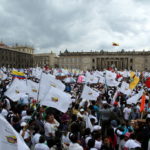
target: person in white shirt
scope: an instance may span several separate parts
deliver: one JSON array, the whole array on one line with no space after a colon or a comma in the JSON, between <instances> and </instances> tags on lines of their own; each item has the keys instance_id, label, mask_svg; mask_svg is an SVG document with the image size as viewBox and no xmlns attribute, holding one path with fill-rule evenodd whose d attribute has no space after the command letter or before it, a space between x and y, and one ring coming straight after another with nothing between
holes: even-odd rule
<instances>
[{"instance_id":1,"label":"person in white shirt","mask_svg":"<svg viewBox=\"0 0 150 150\"><path fill-rule=\"evenodd\" d=\"M23 138L25 142L29 145L31 140L31 137L30 130L27 129L28 124L26 122L22 122L21 124L22 130L21 129L20 134Z\"/></svg>"},{"instance_id":2,"label":"person in white shirt","mask_svg":"<svg viewBox=\"0 0 150 150\"><path fill-rule=\"evenodd\" d=\"M39 143L36 144L34 150L50 150L50 149L45 143L45 137L44 136L40 136Z\"/></svg>"},{"instance_id":3,"label":"person in white shirt","mask_svg":"<svg viewBox=\"0 0 150 150\"><path fill-rule=\"evenodd\" d=\"M131 137L129 140L128 139L124 145L124 150L130 150L132 148L141 148L141 143L135 139L135 135L133 134L132 133L130 137Z\"/></svg>"},{"instance_id":4,"label":"person in white shirt","mask_svg":"<svg viewBox=\"0 0 150 150\"><path fill-rule=\"evenodd\" d=\"M69 144L69 149L67 150L83 150L83 147L79 144L77 142L78 139L77 136L71 133L70 132L69 138L71 141L70 146Z\"/></svg>"},{"instance_id":5,"label":"person in white shirt","mask_svg":"<svg viewBox=\"0 0 150 150\"><path fill-rule=\"evenodd\" d=\"M33 146L34 145L38 143L39 143L39 138L40 140L41 135L40 132L39 134L40 130L38 126L35 126L34 131L35 135L34 133L31 140L32 140L32 142Z\"/></svg>"},{"instance_id":6,"label":"person in white shirt","mask_svg":"<svg viewBox=\"0 0 150 150\"><path fill-rule=\"evenodd\" d=\"M124 115L124 119L127 120L129 120L130 112L131 114L131 109L130 105L127 105L127 107L125 107L123 111Z\"/></svg>"},{"instance_id":7,"label":"person in white shirt","mask_svg":"<svg viewBox=\"0 0 150 150\"><path fill-rule=\"evenodd\" d=\"M53 114L49 114L51 115L46 116L46 122L44 124L45 135L48 139L50 137L54 137L55 136L55 132L57 131L60 124L56 119L55 119Z\"/></svg>"},{"instance_id":8,"label":"person in white shirt","mask_svg":"<svg viewBox=\"0 0 150 150\"><path fill-rule=\"evenodd\" d=\"M95 140L93 139L89 139L88 144L88 146L89 150L99 150L93 146L95 146Z\"/></svg>"}]
</instances>

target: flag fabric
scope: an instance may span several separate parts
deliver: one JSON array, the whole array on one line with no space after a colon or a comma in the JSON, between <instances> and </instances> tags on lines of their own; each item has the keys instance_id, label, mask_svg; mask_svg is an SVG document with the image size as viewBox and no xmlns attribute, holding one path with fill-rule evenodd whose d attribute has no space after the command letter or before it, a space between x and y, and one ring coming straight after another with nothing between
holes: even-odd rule
<instances>
[{"instance_id":1,"label":"flag fabric","mask_svg":"<svg viewBox=\"0 0 150 150\"><path fill-rule=\"evenodd\" d=\"M114 72L106 70L105 73L106 80L109 79L116 79L117 74Z\"/></svg>"},{"instance_id":2,"label":"flag fabric","mask_svg":"<svg viewBox=\"0 0 150 150\"><path fill-rule=\"evenodd\" d=\"M14 69L11 73L13 77L13 78L24 79L26 78L24 73L23 72L19 72L15 70Z\"/></svg>"},{"instance_id":3,"label":"flag fabric","mask_svg":"<svg viewBox=\"0 0 150 150\"><path fill-rule=\"evenodd\" d=\"M145 108L145 104L146 96L143 94L141 101L140 112L143 112Z\"/></svg>"},{"instance_id":4,"label":"flag fabric","mask_svg":"<svg viewBox=\"0 0 150 150\"><path fill-rule=\"evenodd\" d=\"M107 79L106 81L106 85L111 87L115 87L113 86L117 87L118 86L120 82L119 82L114 79Z\"/></svg>"},{"instance_id":5,"label":"flag fabric","mask_svg":"<svg viewBox=\"0 0 150 150\"><path fill-rule=\"evenodd\" d=\"M146 87L150 88L150 77L148 77L145 82Z\"/></svg>"},{"instance_id":6,"label":"flag fabric","mask_svg":"<svg viewBox=\"0 0 150 150\"><path fill-rule=\"evenodd\" d=\"M138 83L139 81L139 77L135 76L133 79L133 82L132 80L129 86L130 89L134 89Z\"/></svg>"},{"instance_id":7,"label":"flag fabric","mask_svg":"<svg viewBox=\"0 0 150 150\"><path fill-rule=\"evenodd\" d=\"M21 134L20 136L9 123L1 114L0 116L0 123L1 127L0 142L0 150L29 150L28 146L25 143L22 137L21 138Z\"/></svg>"},{"instance_id":8,"label":"flag fabric","mask_svg":"<svg viewBox=\"0 0 150 150\"><path fill-rule=\"evenodd\" d=\"M37 67L38 68L33 68L32 71L32 76L34 76L36 78L40 79L41 78L42 70L41 68Z\"/></svg>"},{"instance_id":9,"label":"flag fabric","mask_svg":"<svg viewBox=\"0 0 150 150\"><path fill-rule=\"evenodd\" d=\"M48 92L51 87L54 87L60 89L62 91L66 90L65 89L65 85L59 80L55 79L55 77L54 76L50 74L42 73L40 84L39 87L40 85L39 90L39 95L38 99L40 102L43 98L44 100L44 98Z\"/></svg>"},{"instance_id":10,"label":"flag fabric","mask_svg":"<svg viewBox=\"0 0 150 150\"><path fill-rule=\"evenodd\" d=\"M130 72L126 70L125 69L122 73L123 77L128 78L126 77L130 77Z\"/></svg>"},{"instance_id":11,"label":"flag fabric","mask_svg":"<svg viewBox=\"0 0 150 150\"><path fill-rule=\"evenodd\" d=\"M31 80L27 80L27 91L28 89L27 93L29 94L29 97L31 97L37 100L39 87L39 83L34 82Z\"/></svg>"},{"instance_id":12,"label":"flag fabric","mask_svg":"<svg viewBox=\"0 0 150 150\"><path fill-rule=\"evenodd\" d=\"M85 82L87 83L94 84L98 83L98 78L92 75L88 75L87 77L86 75Z\"/></svg>"},{"instance_id":13,"label":"flag fabric","mask_svg":"<svg viewBox=\"0 0 150 150\"><path fill-rule=\"evenodd\" d=\"M138 100L140 99L143 94L144 90L143 89L136 94L128 99L127 100L127 104L137 104Z\"/></svg>"},{"instance_id":14,"label":"flag fabric","mask_svg":"<svg viewBox=\"0 0 150 150\"><path fill-rule=\"evenodd\" d=\"M67 112L68 109L72 101L71 99L71 95L67 93L66 93L59 89L54 87L51 87L50 89L43 100L39 103L42 105L55 108L64 113Z\"/></svg>"},{"instance_id":15,"label":"flag fabric","mask_svg":"<svg viewBox=\"0 0 150 150\"><path fill-rule=\"evenodd\" d=\"M130 78L134 78L135 74L135 72L130 72Z\"/></svg>"},{"instance_id":16,"label":"flag fabric","mask_svg":"<svg viewBox=\"0 0 150 150\"><path fill-rule=\"evenodd\" d=\"M25 94L26 92L27 94L27 86L26 81L22 80L20 80L16 78L17 79L14 79L12 83L5 93L4 92L5 96L9 97L12 101L16 102L16 101L20 100L21 96Z\"/></svg>"},{"instance_id":17,"label":"flag fabric","mask_svg":"<svg viewBox=\"0 0 150 150\"><path fill-rule=\"evenodd\" d=\"M114 42L112 42L112 46L119 46L119 44Z\"/></svg>"},{"instance_id":18,"label":"flag fabric","mask_svg":"<svg viewBox=\"0 0 150 150\"><path fill-rule=\"evenodd\" d=\"M129 84L124 81L123 81L120 88L119 89L120 92L126 95L131 95L132 90L130 89L129 88Z\"/></svg>"},{"instance_id":19,"label":"flag fabric","mask_svg":"<svg viewBox=\"0 0 150 150\"><path fill-rule=\"evenodd\" d=\"M116 73L111 71L106 70L105 73L105 82L106 86L112 86L110 87L114 86L118 86L119 84L120 83L116 81Z\"/></svg>"},{"instance_id":20,"label":"flag fabric","mask_svg":"<svg viewBox=\"0 0 150 150\"><path fill-rule=\"evenodd\" d=\"M99 92L94 90L86 85L85 85L82 92L81 98L88 100L97 100L97 96L98 97L100 93Z\"/></svg>"},{"instance_id":21,"label":"flag fabric","mask_svg":"<svg viewBox=\"0 0 150 150\"><path fill-rule=\"evenodd\" d=\"M40 82L39 85L40 83L39 88L39 94L38 99L40 102L43 98L44 100L44 98L48 92L51 87L50 84L51 78L54 79L56 79L48 74L44 73L42 73Z\"/></svg>"},{"instance_id":22,"label":"flag fabric","mask_svg":"<svg viewBox=\"0 0 150 150\"><path fill-rule=\"evenodd\" d=\"M75 83L77 81L72 77L68 77L64 79L64 82L67 83Z\"/></svg>"},{"instance_id":23,"label":"flag fabric","mask_svg":"<svg viewBox=\"0 0 150 150\"><path fill-rule=\"evenodd\" d=\"M85 81L85 76L81 75L78 77L77 83L84 83Z\"/></svg>"}]
</instances>

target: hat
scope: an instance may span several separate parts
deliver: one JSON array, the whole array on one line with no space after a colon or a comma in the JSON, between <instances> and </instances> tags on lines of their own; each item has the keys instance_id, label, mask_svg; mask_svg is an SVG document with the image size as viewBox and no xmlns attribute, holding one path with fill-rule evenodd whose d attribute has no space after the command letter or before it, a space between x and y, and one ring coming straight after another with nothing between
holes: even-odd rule
<instances>
[{"instance_id":1,"label":"hat","mask_svg":"<svg viewBox=\"0 0 150 150\"><path fill-rule=\"evenodd\" d=\"M124 135L124 136L129 138L131 134L128 132Z\"/></svg>"},{"instance_id":2,"label":"hat","mask_svg":"<svg viewBox=\"0 0 150 150\"><path fill-rule=\"evenodd\" d=\"M111 123L111 124L113 127L117 127L118 125L117 121L116 120L112 120Z\"/></svg>"},{"instance_id":3,"label":"hat","mask_svg":"<svg viewBox=\"0 0 150 150\"><path fill-rule=\"evenodd\" d=\"M21 125L21 127L23 127L27 125L27 123L26 122L22 122Z\"/></svg>"},{"instance_id":4,"label":"hat","mask_svg":"<svg viewBox=\"0 0 150 150\"><path fill-rule=\"evenodd\" d=\"M96 124L93 128L93 131L101 130L101 126L97 125Z\"/></svg>"},{"instance_id":5,"label":"hat","mask_svg":"<svg viewBox=\"0 0 150 150\"><path fill-rule=\"evenodd\" d=\"M103 104L107 104L107 101L102 101Z\"/></svg>"},{"instance_id":6,"label":"hat","mask_svg":"<svg viewBox=\"0 0 150 150\"><path fill-rule=\"evenodd\" d=\"M85 110L82 108L81 107L80 112L83 112Z\"/></svg>"}]
</instances>

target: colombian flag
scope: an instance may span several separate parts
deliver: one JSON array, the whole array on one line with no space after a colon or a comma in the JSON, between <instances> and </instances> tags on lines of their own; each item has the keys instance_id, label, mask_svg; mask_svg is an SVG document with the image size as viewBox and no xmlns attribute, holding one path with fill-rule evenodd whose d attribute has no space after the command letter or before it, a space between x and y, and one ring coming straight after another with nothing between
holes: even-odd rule
<instances>
[{"instance_id":1,"label":"colombian flag","mask_svg":"<svg viewBox=\"0 0 150 150\"><path fill-rule=\"evenodd\" d=\"M11 73L13 77L13 78L24 79L25 79L25 74L22 72L20 72L13 70Z\"/></svg>"},{"instance_id":2,"label":"colombian flag","mask_svg":"<svg viewBox=\"0 0 150 150\"><path fill-rule=\"evenodd\" d=\"M112 46L119 46L119 44L114 42L112 42Z\"/></svg>"}]
</instances>

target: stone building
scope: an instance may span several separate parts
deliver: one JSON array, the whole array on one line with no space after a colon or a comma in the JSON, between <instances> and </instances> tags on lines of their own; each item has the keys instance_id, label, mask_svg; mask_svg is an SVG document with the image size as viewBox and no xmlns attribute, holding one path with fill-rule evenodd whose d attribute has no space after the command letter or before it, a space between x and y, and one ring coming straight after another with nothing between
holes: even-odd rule
<instances>
[{"instance_id":1,"label":"stone building","mask_svg":"<svg viewBox=\"0 0 150 150\"><path fill-rule=\"evenodd\" d=\"M33 55L34 59L34 66L36 67L37 66L42 67L46 65L52 68L55 67L57 67L58 63L58 57L56 57L56 54L51 52L52 53L43 53L35 54Z\"/></svg>"},{"instance_id":2,"label":"stone building","mask_svg":"<svg viewBox=\"0 0 150 150\"><path fill-rule=\"evenodd\" d=\"M112 65L116 67L119 70L127 69L130 70L147 71L145 70L150 71L150 51L131 51L127 52L123 50L119 52L106 52L102 50L103 51L97 52L71 52L65 51L64 53L60 53L59 58L59 67L68 68L75 68L83 70L92 69L98 69L100 70L111 67Z\"/></svg>"},{"instance_id":3,"label":"stone building","mask_svg":"<svg viewBox=\"0 0 150 150\"><path fill-rule=\"evenodd\" d=\"M29 46L23 46L16 44L17 45L10 47L13 49L17 51L25 53L32 54L34 53L34 48Z\"/></svg>"},{"instance_id":4,"label":"stone building","mask_svg":"<svg viewBox=\"0 0 150 150\"><path fill-rule=\"evenodd\" d=\"M1 42L0 45L0 67L4 66L7 67L14 68L12 67L17 68L25 68L32 67L33 65L33 55L29 53L18 51L20 50L16 50L9 47Z\"/></svg>"}]
</instances>

